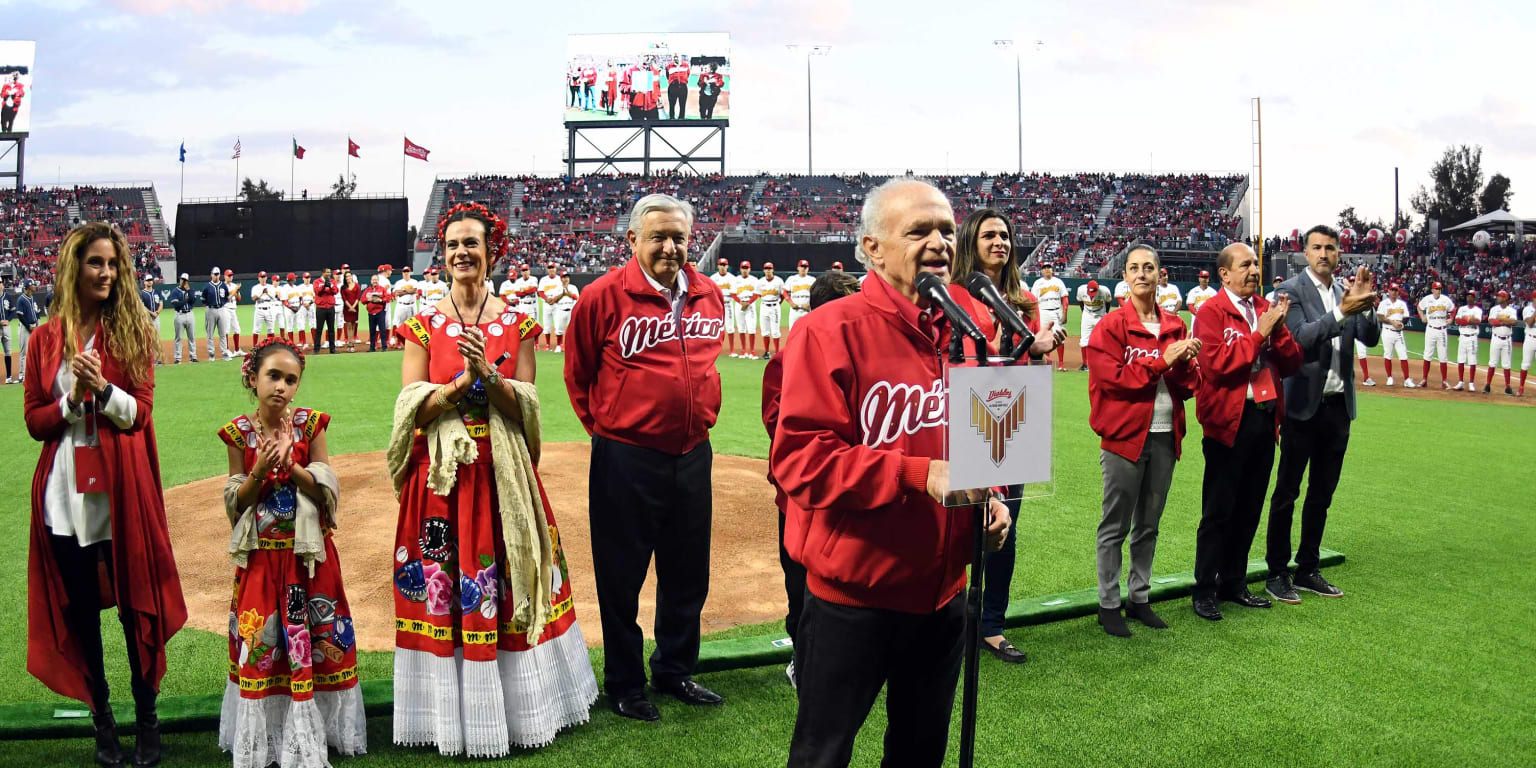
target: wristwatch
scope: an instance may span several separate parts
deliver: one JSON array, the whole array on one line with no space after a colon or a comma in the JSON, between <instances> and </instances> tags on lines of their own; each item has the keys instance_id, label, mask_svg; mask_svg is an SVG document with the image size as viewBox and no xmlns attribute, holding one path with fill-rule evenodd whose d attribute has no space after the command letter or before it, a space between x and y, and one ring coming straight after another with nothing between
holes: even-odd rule
<instances>
[{"instance_id":1,"label":"wristwatch","mask_svg":"<svg viewBox=\"0 0 1536 768\"><path fill-rule=\"evenodd\" d=\"M95 393L95 400L100 404L104 404L109 401L114 391L114 385L107 381L105 388Z\"/></svg>"},{"instance_id":2,"label":"wristwatch","mask_svg":"<svg viewBox=\"0 0 1536 768\"><path fill-rule=\"evenodd\" d=\"M484 377L486 384L493 386L500 386L504 378L503 375L493 368L489 374Z\"/></svg>"}]
</instances>

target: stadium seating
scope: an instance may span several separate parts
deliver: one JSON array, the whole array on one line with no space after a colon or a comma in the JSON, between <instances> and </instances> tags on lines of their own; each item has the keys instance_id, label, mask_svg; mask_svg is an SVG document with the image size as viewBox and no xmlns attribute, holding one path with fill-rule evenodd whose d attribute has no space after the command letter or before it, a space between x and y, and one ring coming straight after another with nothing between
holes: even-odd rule
<instances>
[{"instance_id":1,"label":"stadium seating","mask_svg":"<svg viewBox=\"0 0 1536 768\"><path fill-rule=\"evenodd\" d=\"M134 251L135 262L140 273L159 276L158 260L171 258L169 243L157 241L150 211L146 209L144 187L117 187L73 186L69 187L33 187L18 191L14 189L0 190L0 274L49 282L57 247L70 228L84 221L106 220L116 224L122 229Z\"/></svg>"}]
</instances>

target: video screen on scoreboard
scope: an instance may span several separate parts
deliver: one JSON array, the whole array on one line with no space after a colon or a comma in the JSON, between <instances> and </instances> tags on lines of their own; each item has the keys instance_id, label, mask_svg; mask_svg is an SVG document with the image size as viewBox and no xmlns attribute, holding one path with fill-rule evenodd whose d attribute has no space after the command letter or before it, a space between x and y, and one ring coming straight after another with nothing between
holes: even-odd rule
<instances>
[{"instance_id":1,"label":"video screen on scoreboard","mask_svg":"<svg viewBox=\"0 0 1536 768\"><path fill-rule=\"evenodd\" d=\"M728 121L732 88L729 33L624 33L568 36L568 53L563 85L566 123L594 123L616 121L665 122L675 124L705 120Z\"/></svg>"},{"instance_id":2,"label":"video screen on scoreboard","mask_svg":"<svg viewBox=\"0 0 1536 768\"><path fill-rule=\"evenodd\" d=\"M29 134L31 114L35 41L0 41L0 134Z\"/></svg>"}]
</instances>

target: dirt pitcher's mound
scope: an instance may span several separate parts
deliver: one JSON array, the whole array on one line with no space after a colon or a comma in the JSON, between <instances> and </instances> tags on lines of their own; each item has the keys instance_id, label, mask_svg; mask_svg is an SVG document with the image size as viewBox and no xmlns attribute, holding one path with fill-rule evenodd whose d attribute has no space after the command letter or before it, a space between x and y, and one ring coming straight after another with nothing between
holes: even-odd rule
<instances>
[{"instance_id":1,"label":"dirt pitcher's mound","mask_svg":"<svg viewBox=\"0 0 1536 768\"><path fill-rule=\"evenodd\" d=\"M786 607L777 551L777 520L772 490L765 479L766 461L716 454L713 467L714 504L710 594L701 619L704 633L781 618ZM381 452L332 457L342 496L339 524L335 539L360 647L368 651L393 649L393 555L398 507ZM234 566L227 555L229 529L222 505L223 475L168 489L165 494L169 527L192 627L222 634L226 632ZM577 609L588 645L601 645L602 637L595 594L587 510L589 443L545 444L539 470L554 510L569 563ZM639 622L647 637L651 637L655 605L654 566L641 593Z\"/></svg>"}]
</instances>

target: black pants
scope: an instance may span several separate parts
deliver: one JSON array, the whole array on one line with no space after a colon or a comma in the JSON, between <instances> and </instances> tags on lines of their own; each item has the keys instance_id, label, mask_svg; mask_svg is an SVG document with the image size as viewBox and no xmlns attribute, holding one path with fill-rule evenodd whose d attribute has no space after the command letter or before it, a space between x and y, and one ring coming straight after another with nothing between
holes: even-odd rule
<instances>
[{"instance_id":1,"label":"black pants","mask_svg":"<svg viewBox=\"0 0 1536 768\"><path fill-rule=\"evenodd\" d=\"M983 601L979 625L981 638L1001 635L1010 596L1011 584L1015 570L1016 536L1017 524L1010 526L1005 542L999 551L987 553L983 570ZM1016 498L1005 503L1013 519L1017 521L1021 501ZM1008 488L1008 496L1019 496L1022 491L1021 485ZM968 507L966 514L970 514Z\"/></svg>"},{"instance_id":2,"label":"black pants","mask_svg":"<svg viewBox=\"0 0 1536 768\"><path fill-rule=\"evenodd\" d=\"M369 322L369 345L370 351L388 348L388 337L385 311L370 312L368 316Z\"/></svg>"},{"instance_id":3,"label":"black pants","mask_svg":"<svg viewBox=\"0 0 1536 768\"><path fill-rule=\"evenodd\" d=\"M641 692L646 681L642 655L643 634L637 622L639 593L654 552L657 578L654 633L657 646L649 661L652 681L658 684L674 682L692 676L697 663L700 640L700 614L708 593L712 507L711 482L712 450L708 440L680 457L594 435L589 476L589 519L595 582L605 649L604 688L614 698Z\"/></svg>"},{"instance_id":4,"label":"black pants","mask_svg":"<svg viewBox=\"0 0 1536 768\"><path fill-rule=\"evenodd\" d=\"M1208 437L1201 441L1206 462L1202 491L1202 517L1197 531L1194 597L1229 595L1246 589L1248 555L1262 512L1263 501L1273 463L1275 412L1273 408L1261 408L1249 400L1245 405L1234 444L1229 448Z\"/></svg>"},{"instance_id":5,"label":"black pants","mask_svg":"<svg viewBox=\"0 0 1536 768\"><path fill-rule=\"evenodd\" d=\"M1296 552L1297 572L1306 573L1319 569L1319 552L1331 500L1339 479L1350 433L1350 420L1344 396L1340 394L1324 398L1312 418L1305 420L1287 419L1282 423L1279 468L1270 508L1267 535L1266 558L1271 576L1287 573L1291 554L1290 540L1295 502L1298 497L1303 473L1309 474L1307 494L1302 508L1300 544Z\"/></svg>"},{"instance_id":6,"label":"black pants","mask_svg":"<svg viewBox=\"0 0 1536 768\"><path fill-rule=\"evenodd\" d=\"M796 665L799 705L788 761L789 768L818 768L849 765L855 739L883 685L886 689L887 728L885 733L883 766L940 766L944 761L955 692L961 668L965 615L963 594L935 612L922 615L840 605L824 601L807 592L797 640Z\"/></svg>"},{"instance_id":7,"label":"black pants","mask_svg":"<svg viewBox=\"0 0 1536 768\"><path fill-rule=\"evenodd\" d=\"M686 83L670 83L667 90L669 119L682 119L686 116L687 96L688 91Z\"/></svg>"},{"instance_id":8,"label":"black pants","mask_svg":"<svg viewBox=\"0 0 1536 768\"><path fill-rule=\"evenodd\" d=\"M708 120L713 118L713 112L719 97L718 94L710 95L704 94L701 90L699 98L699 105L700 119Z\"/></svg>"},{"instance_id":9,"label":"black pants","mask_svg":"<svg viewBox=\"0 0 1536 768\"><path fill-rule=\"evenodd\" d=\"M91 711L99 713L109 708L109 691L104 668L100 616L102 609L102 580L110 578L113 566L111 542L102 542L81 548L75 538L50 534L50 543L63 580L66 624L71 637L79 646L86 663L86 676L91 698ZM154 706L157 690L144 679L135 638L137 614L121 607L126 600L118 595L119 615L127 648L131 687L136 704L142 709Z\"/></svg>"},{"instance_id":10,"label":"black pants","mask_svg":"<svg viewBox=\"0 0 1536 768\"><path fill-rule=\"evenodd\" d=\"M315 350L319 351L322 334L326 334L330 352L335 354L335 337L336 333L335 320L335 307L316 307L318 318L313 341Z\"/></svg>"},{"instance_id":11,"label":"black pants","mask_svg":"<svg viewBox=\"0 0 1536 768\"><path fill-rule=\"evenodd\" d=\"M580 86L572 85L569 88L569 101L568 106L581 106L581 96L579 92Z\"/></svg>"},{"instance_id":12,"label":"black pants","mask_svg":"<svg viewBox=\"0 0 1536 768\"><path fill-rule=\"evenodd\" d=\"M779 559L784 576L784 584L787 601L787 611L785 619L785 631L793 643L797 637L798 625L802 614L806 585L806 569L789 555L784 544L786 517L782 511L779 515Z\"/></svg>"},{"instance_id":13,"label":"black pants","mask_svg":"<svg viewBox=\"0 0 1536 768\"><path fill-rule=\"evenodd\" d=\"M20 108L12 107L4 107L0 109L0 132L12 132L14 121Z\"/></svg>"}]
</instances>

